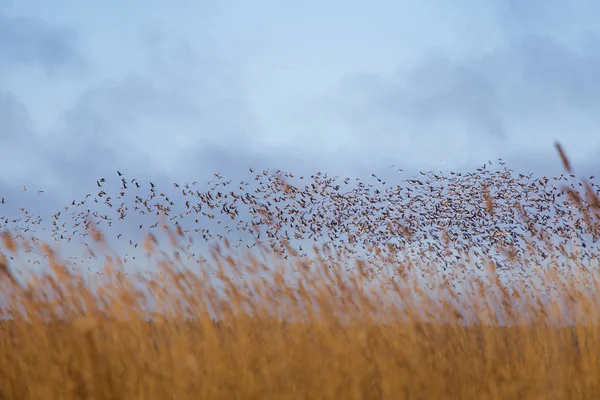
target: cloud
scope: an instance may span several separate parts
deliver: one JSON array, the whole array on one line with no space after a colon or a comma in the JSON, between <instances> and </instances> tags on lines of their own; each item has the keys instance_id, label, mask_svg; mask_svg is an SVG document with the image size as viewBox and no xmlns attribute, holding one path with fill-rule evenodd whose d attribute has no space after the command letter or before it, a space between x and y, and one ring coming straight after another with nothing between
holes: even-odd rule
<instances>
[{"instance_id":1,"label":"cloud","mask_svg":"<svg viewBox=\"0 0 600 400\"><path fill-rule=\"evenodd\" d=\"M553 35L557 37L566 36L571 32L580 32L597 27L596 21L600 10L598 2L591 0L580 0L569 2L554 0L533 0L529 1L509 0L494 0L491 7L497 14L497 19L502 27L509 31L511 35L520 35L534 32Z\"/></svg>"},{"instance_id":2,"label":"cloud","mask_svg":"<svg viewBox=\"0 0 600 400\"><path fill-rule=\"evenodd\" d=\"M68 29L53 25L36 18L26 17L9 17L0 15L0 68L4 70L21 66L38 66L44 69L50 75L62 67L82 64L82 58L75 45L76 33Z\"/></svg>"},{"instance_id":3,"label":"cloud","mask_svg":"<svg viewBox=\"0 0 600 400\"><path fill-rule=\"evenodd\" d=\"M0 147L2 151L0 159L0 168L3 172L0 177L0 183L7 185L22 186L23 181L31 177L39 177L44 174L37 172L41 162L45 157L36 137L35 126L27 108L13 92L0 90Z\"/></svg>"},{"instance_id":4,"label":"cloud","mask_svg":"<svg viewBox=\"0 0 600 400\"><path fill-rule=\"evenodd\" d=\"M100 177L115 173L116 168L138 179L150 179L156 183L172 181L184 174L190 175L190 164L197 165L195 180L199 178L198 171L215 171L209 157L197 157L213 148L234 152L247 144L247 136L252 129L251 120L246 112L243 95L221 65L203 63L203 58L190 43L176 36L156 30L143 41L149 66L147 71L125 73L116 78L104 79L89 85L59 117L45 143L48 165L65 185L82 189ZM209 176L208 172L203 172L201 176Z\"/></svg>"},{"instance_id":5,"label":"cloud","mask_svg":"<svg viewBox=\"0 0 600 400\"><path fill-rule=\"evenodd\" d=\"M392 76L372 75L357 75L343 79L331 99L335 99L335 109L359 137L358 129L367 132L370 124L385 128L369 132L371 137L388 145L390 140L409 141L411 150L434 151L437 143L445 145L440 154L454 150L473 162L485 161L485 157L506 157L513 151L530 152L543 150L546 155L554 154L553 142L559 140L573 149L574 157L588 158L600 144L600 140L590 140L600 120L600 38L588 32L580 37L580 44L572 45L548 35L529 34L513 39L489 51L465 54L453 54L449 51L433 50L412 68Z\"/></svg>"},{"instance_id":6,"label":"cloud","mask_svg":"<svg viewBox=\"0 0 600 400\"><path fill-rule=\"evenodd\" d=\"M15 94L9 91L0 91L0 140L4 144L15 143L20 143L30 138L31 132L33 129L33 122L25 105L19 100Z\"/></svg>"}]
</instances>

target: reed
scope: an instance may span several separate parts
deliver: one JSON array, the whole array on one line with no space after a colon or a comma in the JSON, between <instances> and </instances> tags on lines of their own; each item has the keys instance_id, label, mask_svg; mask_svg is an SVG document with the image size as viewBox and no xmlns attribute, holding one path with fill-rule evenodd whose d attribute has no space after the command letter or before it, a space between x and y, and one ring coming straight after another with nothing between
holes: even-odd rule
<instances>
[{"instance_id":1,"label":"reed","mask_svg":"<svg viewBox=\"0 0 600 400\"><path fill-rule=\"evenodd\" d=\"M589 265L599 254L594 240L599 202L592 184L561 189L581 217L568 222L575 227L548 234L525 207L513 210L530 233L519 232L525 241L488 240L478 257L450 232L420 243L417 256L400 243L368 241L353 230L342 243L315 244L309 256L295 248L282 235L276 244L257 241L256 246L234 247L226 237L212 244L210 256L201 259L187 247L200 234L163 219L157 233L147 232L141 246L148 252L147 268L159 274L131 274L124 263L112 253L97 225L88 219L89 249L105 266L90 277L67 262L53 246L25 238L20 231L7 229L3 237L0 264L0 309L4 318L0 326L0 399L348 399L572 399L600 398L600 360L598 272ZM507 213L502 191L489 182L480 186L484 213L474 218L489 223ZM45 255L37 269L44 272L17 277L16 266L26 250ZM282 219L266 206L261 212L265 231L280 232ZM275 181L281 197L300 190L279 177ZM368 231L376 215L369 222L343 221L329 226L334 229L354 223ZM406 234L422 238L408 220ZM529 190L546 199L539 185ZM354 246L357 242L365 246L360 253ZM231 207L224 207L224 213L236 213ZM561 150L566 167L571 168Z\"/></svg>"}]
</instances>

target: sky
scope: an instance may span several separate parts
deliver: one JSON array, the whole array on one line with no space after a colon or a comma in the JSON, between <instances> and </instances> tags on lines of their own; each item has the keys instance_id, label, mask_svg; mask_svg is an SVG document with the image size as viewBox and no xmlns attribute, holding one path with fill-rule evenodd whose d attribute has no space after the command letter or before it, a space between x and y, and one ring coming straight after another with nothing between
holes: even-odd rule
<instances>
[{"instance_id":1,"label":"sky","mask_svg":"<svg viewBox=\"0 0 600 400\"><path fill-rule=\"evenodd\" d=\"M564 171L553 143L562 143L577 172L587 176L600 168L600 78L600 2L589 0L495 0L438 2L430 1L232 1L105 1L101 2L0 0L0 169L0 196L35 212L52 212L96 189L96 180L120 171L139 180L151 180L159 186L171 186L172 182L209 181L215 171L230 179L247 174L248 167L280 169L298 173L321 171L348 176L367 176L395 165L410 175L422 169L472 170L490 160L504 159L509 167L523 173L556 174ZM24 184L32 191L45 190L44 197L21 197Z\"/></svg>"},{"instance_id":2,"label":"sky","mask_svg":"<svg viewBox=\"0 0 600 400\"><path fill-rule=\"evenodd\" d=\"M0 0L0 144L3 150L1 188L6 193L26 185L54 190L44 198L82 194L97 178L120 169L132 176L168 181L209 177L214 171L233 176L249 165L279 168L292 171L318 169L355 175L397 164L416 171L420 168L470 169L502 156L512 168L545 173L562 170L553 143L560 140L580 172L597 168L600 138L596 131L600 102L600 40L597 23L600 5L593 1L508 1L504 0L436 2L378 1L371 2L341 1L314 2L234 1L117 2L87 3L63 0L53 2Z\"/></svg>"}]
</instances>

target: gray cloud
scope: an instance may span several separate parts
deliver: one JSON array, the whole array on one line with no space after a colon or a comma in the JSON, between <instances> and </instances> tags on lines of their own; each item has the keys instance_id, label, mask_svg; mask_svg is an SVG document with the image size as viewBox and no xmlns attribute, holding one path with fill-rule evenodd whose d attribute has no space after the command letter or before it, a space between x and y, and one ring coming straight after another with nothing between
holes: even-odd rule
<instances>
[{"instance_id":1,"label":"gray cloud","mask_svg":"<svg viewBox=\"0 0 600 400\"><path fill-rule=\"evenodd\" d=\"M0 15L0 68L5 69L25 65L33 65L42 67L47 73L51 74L64 66L81 65L82 58L75 45L75 33L67 29L49 24L37 18L23 17L9 17Z\"/></svg>"},{"instance_id":2,"label":"gray cloud","mask_svg":"<svg viewBox=\"0 0 600 400\"><path fill-rule=\"evenodd\" d=\"M501 19L506 20L510 20L516 24L525 25L530 25L532 28L539 28L549 23L555 23L560 21L561 17L566 17L573 16L574 7L570 4L560 1L550 0L552 1L535 0L524 2L516 0L497 1L496 3ZM535 22L536 26L531 26ZM586 2L578 2L581 4Z\"/></svg>"},{"instance_id":3,"label":"gray cloud","mask_svg":"<svg viewBox=\"0 0 600 400\"><path fill-rule=\"evenodd\" d=\"M0 147L2 151L0 159L0 170L5 171L0 176L0 182L5 190L7 186L20 187L32 179L43 179L43 169L40 168L45 158L42 147L37 139L35 125L27 108L13 92L0 90Z\"/></svg>"},{"instance_id":4,"label":"gray cloud","mask_svg":"<svg viewBox=\"0 0 600 400\"><path fill-rule=\"evenodd\" d=\"M518 35L535 32L560 36L568 32L575 30L579 31L584 30L588 27L596 27L596 23L600 10L600 6L596 0L580 0L569 2L554 0L533 0L529 1L509 0L492 1L493 8L496 12L500 25L506 29L511 35Z\"/></svg>"},{"instance_id":5,"label":"gray cloud","mask_svg":"<svg viewBox=\"0 0 600 400\"><path fill-rule=\"evenodd\" d=\"M127 73L116 79L105 79L88 87L62 115L45 142L47 165L64 186L73 189L65 191L65 195L81 196L82 191L95 190L95 180L101 177L114 175L117 169L138 180L150 180L164 187L186 175L192 180L208 179L218 168L212 163L224 159L227 155L216 158L216 154L230 150L234 158L238 148L243 147L252 129L251 122L245 111L244 100L233 83L219 66L206 64L190 43L175 36L156 31L145 43L151 72ZM193 74L184 70L194 70Z\"/></svg>"},{"instance_id":6,"label":"gray cloud","mask_svg":"<svg viewBox=\"0 0 600 400\"><path fill-rule=\"evenodd\" d=\"M26 107L17 97L13 92L7 91L0 91L0 142L4 145L21 143L31 138L33 127L33 122Z\"/></svg>"},{"instance_id":7,"label":"gray cloud","mask_svg":"<svg viewBox=\"0 0 600 400\"><path fill-rule=\"evenodd\" d=\"M582 118L598 124L600 113L600 41L597 35L586 33L582 38L580 46L574 46L547 35L528 34L489 51L461 56L439 51L433 52L413 68L390 78L379 76L354 76L342 81L337 96L338 110L343 110L342 116L358 131L371 121L387 121L387 130L380 135L394 135L389 132L408 132L414 141L430 141L467 134L471 152L505 157L513 151L508 147L521 142L538 143L546 156L555 154L553 143L557 139L572 144L577 139L589 141L593 124L584 126L590 131L571 132L574 128L573 121L581 123ZM599 140L584 144L584 148L599 147ZM534 167L532 158L528 167Z\"/></svg>"},{"instance_id":8,"label":"gray cloud","mask_svg":"<svg viewBox=\"0 0 600 400\"><path fill-rule=\"evenodd\" d=\"M161 149L168 151L172 140L176 138L178 132L161 131L161 127L170 125L171 129L190 129L190 125L195 118L194 105L171 90L158 88L150 78L136 74L131 74L120 80L104 81L92 86L82 94L73 107L61 117L60 122L55 129L54 141L47 143L49 162L66 186L73 185L82 189L96 183L96 179L109 174L114 174L117 169L133 173L141 179L140 174L153 176L156 180L161 174L161 160L156 158ZM154 146L146 145L155 142Z\"/></svg>"}]
</instances>

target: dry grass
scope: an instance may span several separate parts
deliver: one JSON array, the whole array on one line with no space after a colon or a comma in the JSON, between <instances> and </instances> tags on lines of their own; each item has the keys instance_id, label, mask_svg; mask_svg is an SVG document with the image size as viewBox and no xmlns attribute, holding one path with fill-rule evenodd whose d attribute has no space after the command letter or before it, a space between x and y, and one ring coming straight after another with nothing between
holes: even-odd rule
<instances>
[{"instance_id":1,"label":"dry grass","mask_svg":"<svg viewBox=\"0 0 600 400\"><path fill-rule=\"evenodd\" d=\"M195 268L185 267L178 256L160 255L156 246L161 239L150 234L144 245L154 257L149 261L163 272L152 278L126 274L122 265L107 258L105 273L92 280L72 271L49 247L39 247L46 254L47 274L18 282L6 256L0 262L1 311L9 318L0 325L0 399L418 399L600 399L600 358L598 276L577 255L577 249L553 248L555 259L543 268L531 267L525 275L506 280L490 260L484 260L488 268L478 275L465 270L462 259L450 264L442 280L437 269L410 260L398 252L363 262L357 260L348 268L348 254L338 253L336 258L311 263L288 248L287 259L263 247L263 260L232 249L227 243L215 249L210 259ZM6 233L2 247L7 257L14 256L27 244ZM188 239L182 230L165 230L173 245ZM560 259L569 259L570 269L562 268ZM595 197L588 192L587 201L593 205ZM494 211L490 200L485 206Z\"/></svg>"}]
</instances>

